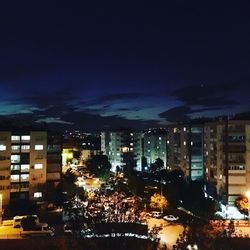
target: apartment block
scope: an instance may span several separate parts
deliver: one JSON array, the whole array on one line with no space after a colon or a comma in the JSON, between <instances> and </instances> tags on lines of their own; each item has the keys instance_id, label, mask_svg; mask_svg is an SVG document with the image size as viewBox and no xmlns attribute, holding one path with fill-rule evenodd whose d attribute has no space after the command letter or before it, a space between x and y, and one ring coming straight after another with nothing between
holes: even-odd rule
<instances>
[{"instance_id":1,"label":"apartment block","mask_svg":"<svg viewBox=\"0 0 250 250\"><path fill-rule=\"evenodd\" d=\"M108 156L109 159L112 166L112 171L115 172L117 167L124 167L128 159L131 155L136 164L136 170L141 171L142 146L142 134L138 132L134 132L129 130L120 130L118 131L110 131L101 133L101 150L104 154Z\"/></svg>"},{"instance_id":2,"label":"apartment block","mask_svg":"<svg viewBox=\"0 0 250 250\"><path fill-rule=\"evenodd\" d=\"M164 168L168 168L167 149L167 130L163 129L150 129L144 133L143 142L143 155L146 159L148 168L152 163L154 163L158 157L159 158L164 161Z\"/></svg>"},{"instance_id":3,"label":"apartment block","mask_svg":"<svg viewBox=\"0 0 250 250\"><path fill-rule=\"evenodd\" d=\"M61 153L60 148L56 147L52 143L51 139L48 140L48 135L47 131L0 131L0 192L3 198L3 206L9 204L10 200L17 199L28 199L38 201L42 200L46 197L45 190L46 190L45 185L47 181L55 182L59 182L61 170L61 161L60 157Z\"/></svg>"},{"instance_id":4,"label":"apartment block","mask_svg":"<svg viewBox=\"0 0 250 250\"><path fill-rule=\"evenodd\" d=\"M205 143L204 147L205 153L205 162L207 179L216 185L219 196L226 202L230 204L234 203L234 200L241 194L243 194L250 189L250 121L242 120L229 120L225 119L219 121L206 123L204 129L205 133L204 137Z\"/></svg>"},{"instance_id":5,"label":"apartment block","mask_svg":"<svg viewBox=\"0 0 250 250\"><path fill-rule=\"evenodd\" d=\"M204 175L203 147L203 125L187 124L179 124L177 125L172 125L168 127L167 152L168 162L170 170L177 169L181 169L187 177L192 180L203 179Z\"/></svg>"}]
</instances>

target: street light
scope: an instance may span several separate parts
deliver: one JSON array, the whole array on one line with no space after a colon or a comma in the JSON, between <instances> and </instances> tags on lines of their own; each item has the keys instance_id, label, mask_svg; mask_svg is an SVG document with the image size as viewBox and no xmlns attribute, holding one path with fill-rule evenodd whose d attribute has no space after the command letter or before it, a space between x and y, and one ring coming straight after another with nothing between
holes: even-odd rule
<instances>
[{"instance_id":1,"label":"street light","mask_svg":"<svg viewBox=\"0 0 250 250\"><path fill-rule=\"evenodd\" d=\"M0 194L0 224L2 224L2 194Z\"/></svg>"},{"instance_id":2,"label":"street light","mask_svg":"<svg viewBox=\"0 0 250 250\"><path fill-rule=\"evenodd\" d=\"M248 219L250 219L250 191L247 191L246 194L247 199L248 197Z\"/></svg>"}]
</instances>

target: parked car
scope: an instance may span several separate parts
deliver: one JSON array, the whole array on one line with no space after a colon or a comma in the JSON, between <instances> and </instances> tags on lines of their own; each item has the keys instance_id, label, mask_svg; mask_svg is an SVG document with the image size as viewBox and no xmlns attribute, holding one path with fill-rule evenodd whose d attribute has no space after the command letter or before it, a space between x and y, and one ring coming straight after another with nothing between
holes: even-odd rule
<instances>
[{"instance_id":1,"label":"parked car","mask_svg":"<svg viewBox=\"0 0 250 250\"><path fill-rule=\"evenodd\" d=\"M157 218L161 218L162 217L162 213L158 211L153 211L150 213L152 217Z\"/></svg>"},{"instance_id":2,"label":"parked car","mask_svg":"<svg viewBox=\"0 0 250 250\"><path fill-rule=\"evenodd\" d=\"M34 217L37 224L38 222L39 224L39 219L37 215L23 215L19 216L15 216L13 219L13 227L16 228L20 228L21 226L21 222L23 218L32 217Z\"/></svg>"},{"instance_id":3,"label":"parked car","mask_svg":"<svg viewBox=\"0 0 250 250\"><path fill-rule=\"evenodd\" d=\"M179 218L177 215L176 217L173 215L167 215L163 217L164 220L171 221L175 221L179 220Z\"/></svg>"},{"instance_id":4,"label":"parked car","mask_svg":"<svg viewBox=\"0 0 250 250\"><path fill-rule=\"evenodd\" d=\"M49 227L47 223L38 223L34 228L27 230L22 230L20 234L21 234L22 237L33 237L50 236L54 236L54 229L53 227Z\"/></svg>"},{"instance_id":5,"label":"parked car","mask_svg":"<svg viewBox=\"0 0 250 250\"><path fill-rule=\"evenodd\" d=\"M64 227L63 230L64 228L64 233L67 234L71 234L72 233L72 229L71 225L66 223L65 225L64 223Z\"/></svg>"}]
</instances>

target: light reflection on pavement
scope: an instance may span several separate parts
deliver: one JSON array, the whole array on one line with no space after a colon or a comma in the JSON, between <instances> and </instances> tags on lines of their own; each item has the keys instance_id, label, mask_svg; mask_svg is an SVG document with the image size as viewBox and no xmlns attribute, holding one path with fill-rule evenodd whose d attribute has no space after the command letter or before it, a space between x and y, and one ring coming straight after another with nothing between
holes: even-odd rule
<instances>
[{"instance_id":1,"label":"light reflection on pavement","mask_svg":"<svg viewBox=\"0 0 250 250\"><path fill-rule=\"evenodd\" d=\"M163 227L159 234L161 241L167 244L168 247L172 247L176 242L179 236L180 233L181 235L184 229L184 228L181 224L169 222L166 222L166 221L162 219L151 218L147 221L149 229L153 229L151 228L155 225L158 226L162 225Z\"/></svg>"}]
</instances>

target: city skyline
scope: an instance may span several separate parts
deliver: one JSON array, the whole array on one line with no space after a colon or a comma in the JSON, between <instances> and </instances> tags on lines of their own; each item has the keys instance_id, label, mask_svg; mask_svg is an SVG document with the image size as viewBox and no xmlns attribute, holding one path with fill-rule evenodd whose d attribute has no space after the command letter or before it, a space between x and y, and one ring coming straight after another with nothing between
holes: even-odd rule
<instances>
[{"instance_id":1,"label":"city skyline","mask_svg":"<svg viewBox=\"0 0 250 250\"><path fill-rule=\"evenodd\" d=\"M24 5L17 2L13 5L5 3L2 7L1 23L2 37L1 42L1 72L0 85L1 89L0 114L2 119L11 118L39 123L47 123L70 127L83 127L87 130L115 127L137 127L141 128L163 126L171 122L182 121L199 117L210 117L222 115L232 115L236 113L249 111L250 101L248 95L250 74L249 69L249 42L250 36L248 30L250 19L248 13L249 5L233 4L224 1L214 4L197 3L193 4L177 0L175 3L153 4L149 5L136 3L132 6L119 4L94 6L90 4L67 5L61 4Z\"/></svg>"}]
</instances>

